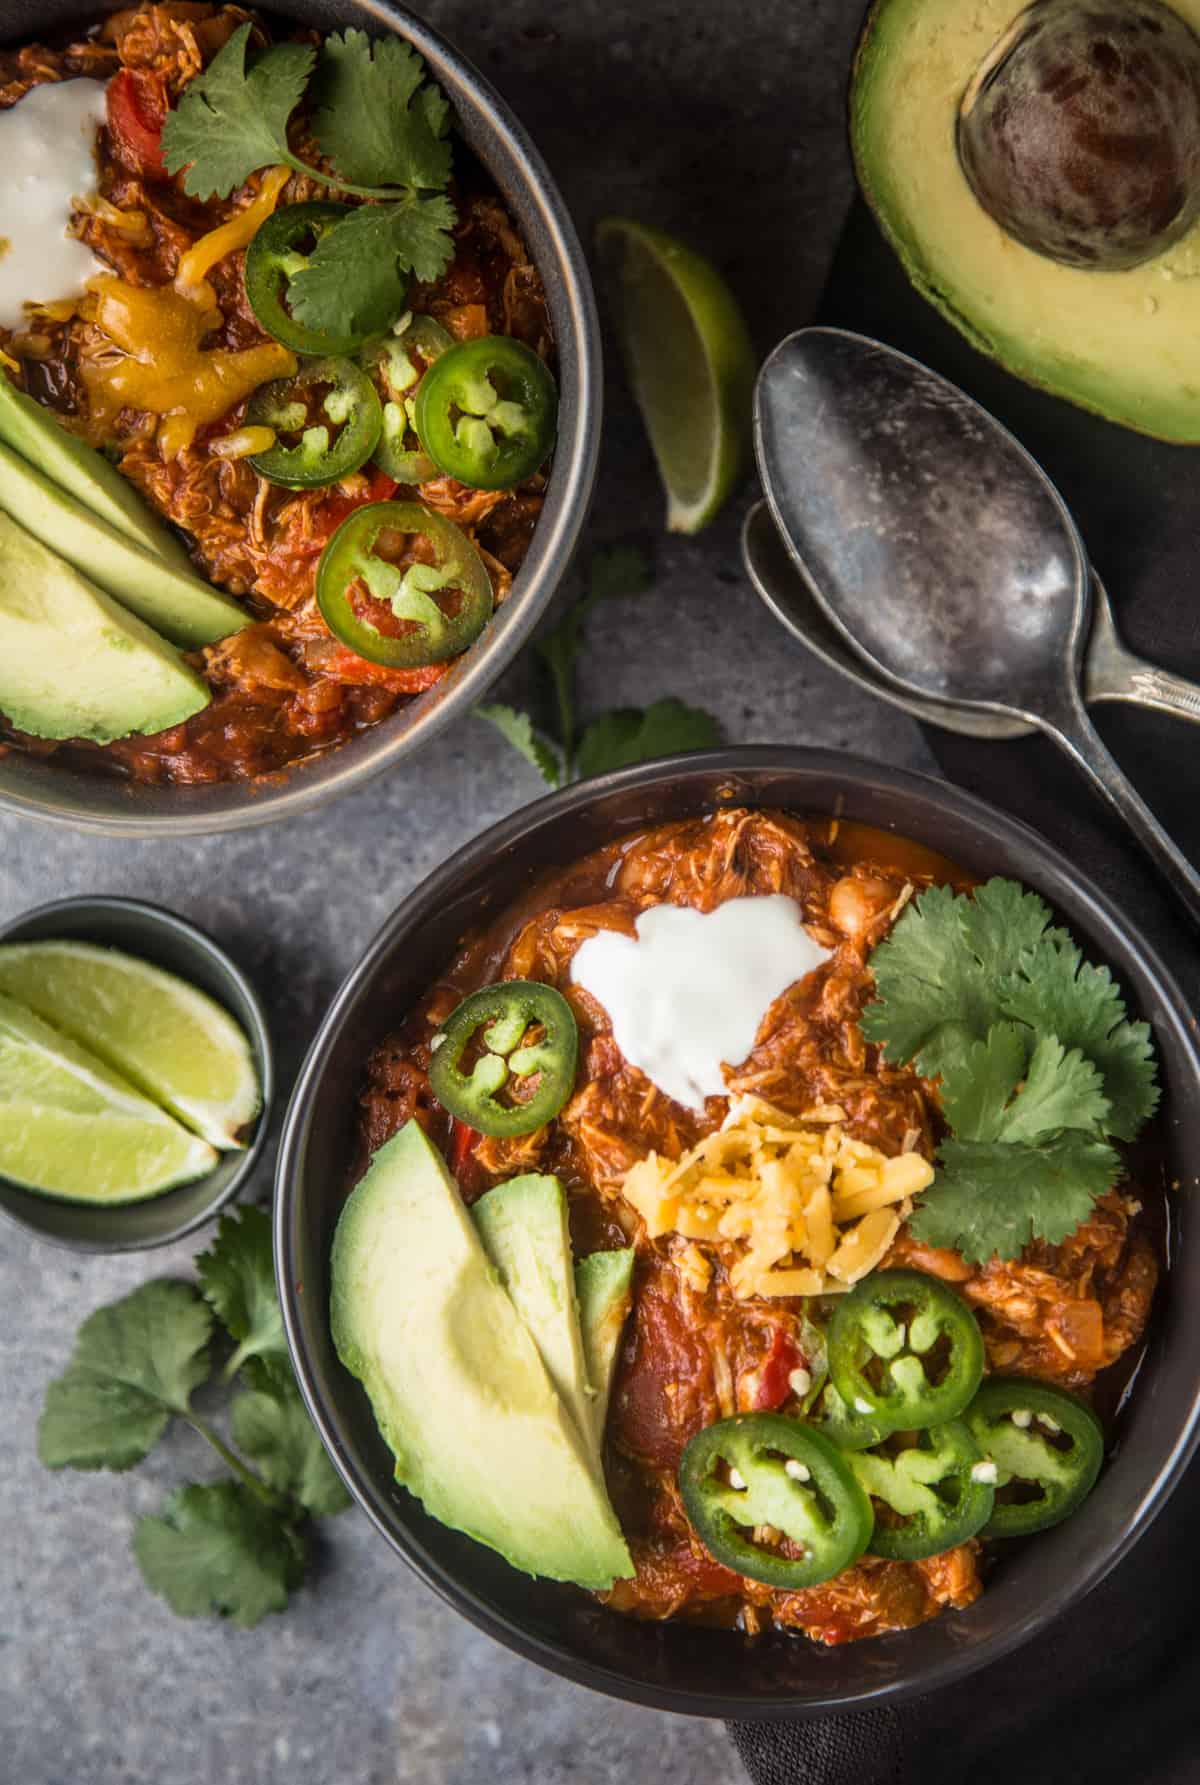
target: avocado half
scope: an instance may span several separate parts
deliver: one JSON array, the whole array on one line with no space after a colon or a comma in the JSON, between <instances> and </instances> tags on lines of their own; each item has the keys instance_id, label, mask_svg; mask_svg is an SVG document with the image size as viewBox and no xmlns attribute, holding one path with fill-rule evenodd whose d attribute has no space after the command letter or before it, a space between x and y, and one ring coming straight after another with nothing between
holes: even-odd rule
<instances>
[{"instance_id":1,"label":"avocado half","mask_svg":"<svg viewBox=\"0 0 1200 1785\"><path fill-rule=\"evenodd\" d=\"M875 0L860 40L850 89L851 139L862 193L917 289L978 348L1017 376L1130 429L1183 445L1200 443L1200 224L1164 253L1125 271L1065 267L1019 244L983 210L960 168L955 131L960 100L985 56L1027 8L1024 0ZM1187 24L1200 32L1200 0L1168 0Z\"/></svg>"}]
</instances>

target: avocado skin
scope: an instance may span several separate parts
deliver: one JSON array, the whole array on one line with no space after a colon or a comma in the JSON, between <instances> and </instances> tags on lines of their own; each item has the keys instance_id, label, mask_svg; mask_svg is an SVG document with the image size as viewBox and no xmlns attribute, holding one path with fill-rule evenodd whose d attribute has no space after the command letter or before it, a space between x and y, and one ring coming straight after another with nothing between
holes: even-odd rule
<instances>
[{"instance_id":1,"label":"avocado skin","mask_svg":"<svg viewBox=\"0 0 1200 1785\"><path fill-rule=\"evenodd\" d=\"M520 1571L601 1591L633 1573L632 1561L606 1494L596 1479L586 1447L551 1382L530 1336L496 1275L445 1164L416 1121L411 1121L376 1153L340 1215L332 1251L330 1319L334 1346L344 1366L364 1385L382 1436L395 1457L395 1478L419 1498L432 1517L493 1549Z\"/></svg>"},{"instance_id":2,"label":"avocado skin","mask_svg":"<svg viewBox=\"0 0 1200 1785\"><path fill-rule=\"evenodd\" d=\"M0 709L18 729L38 737L107 743L134 733L155 734L182 722L210 704L210 692L169 643L98 588L0 509Z\"/></svg>"},{"instance_id":3,"label":"avocado skin","mask_svg":"<svg viewBox=\"0 0 1200 1785\"><path fill-rule=\"evenodd\" d=\"M140 495L102 455L61 425L47 409L13 385L7 377L0 373L0 442L39 468L56 484L133 542L185 575L194 569L183 546L154 516Z\"/></svg>"},{"instance_id":4,"label":"avocado skin","mask_svg":"<svg viewBox=\"0 0 1200 1785\"><path fill-rule=\"evenodd\" d=\"M1039 362L1038 352L1022 334L1020 316L1012 316L1008 329L1000 330L959 301L944 270L929 265L908 217L888 200L888 166L872 152L870 122L876 88L889 79L894 41L903 38L913 17L928 11L952 16L961 9L961 0L872 0L854 56L849 93L849 117L852 154L859 188L880 229L916 290L976 349L1022 381L1129 430L1174 444L1200 444L1200 380L1183 384L1165 397L1153 392L1132 396L1127 385L1106 381L1095 366L1071 367L1070 318L1066 320L1060 364ZM1137 322L1131 330L1113 334L1110 363L1123 366L1138 362ZM1192 0L1187 5L1166 0L1194 28L1200 25L1200 2ZM976 70L965 66L946 130L953 137L958 100ZM1102 283L1127 275L1070 268L1076 277ZM1025 10L1025 0L1016 0L1003 10L1009 23ZM913 110L927 102L909 86L904 99ZM1135 270L1138 274L1157 267L1154 260ZM1196 242L1195 234L1185 238L1185 248ZM1195 324L1200 330L1200 303ZM979 250L973 243L963 253ZM1195 286L1193 278L1178 283Z\"/></svg>"},{"instance_id":5,"label":"avocado skin","mask_svg":"<svg viewBox=\"0 0 1200 1785\"><path fill-rule=\"evenodd\" d=\"M0 505L21 517L22 527L152 627L182 649L196 649L248 626L251 615L189 570L183 574L105 523L9 448L0 443Z\"/></svg>"}]
</instances>

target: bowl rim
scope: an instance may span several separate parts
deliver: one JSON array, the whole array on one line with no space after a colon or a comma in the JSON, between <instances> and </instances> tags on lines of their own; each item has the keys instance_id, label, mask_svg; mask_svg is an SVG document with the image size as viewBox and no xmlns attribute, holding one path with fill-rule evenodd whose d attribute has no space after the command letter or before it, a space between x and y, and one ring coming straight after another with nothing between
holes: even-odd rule
<instances>
[{"instance_id":1,"label":"bowl rim","mask_svg":"<svg viewBox=\"0 0 1200 1785\"><path fill-rule=\"evenodd\" d=\"M445 685L418 700L429 703L414 724L395 737L387 736L388 721L270 776L195 789L171 788L182 805L190 792L208 796L201 809L137 812L133 790L129 814L88 810L86 782L107 783L102 774L72 777L76 791L56 791L51 772L35 792L6 788L0 775L0 815L23 817L91 834L162 838L224 833L294 818L357 788L412 755L470 712L526 644L567 574L590 508L599 459L603 399L603 355L595 294L582 244L560 189L526 128L489 80L434 27L394 0L344 0L359 19L340 22L395 32L413 45L450 93L455 110L466 100L484 138L508 167L529 203L538 241L532 250L547 287L570 323L566 332L572 380L563 390L569 427L559 434L547 492L549 499L534 531L528 578L522 583L523 565L475 660L467 653ZM472 138L467 144L492 175L488 151ZM266 10L289 19L287 0L273 0ZM209 807L225 793L232 802L222 810ZM97 13L96 4L79 6L80 18ZM565 342L558 339L561 374ZM134 784L115 780L107 785L132 788Z\"/></svg>"},{"instance_id":2,"label":"bowl rim","mask_svg":"<svg viewBox=\"0 0 1200 1785\"><path fill-rule=\"evenodd\" d=\"M97 1256L129 1254L151 1251L176 1243L206 1225L232 1204L263 1158L275 1108L276 1073L273 1043L264 1005L254 985L223 946L205 929L161 904L122 895L75 895L33 906L0 925L0 945L20 939L20 934L30 923L113 911L132 917L148 929L172 933L211 960L242 999L251 1018L249 1040L260 1069L260 1106L252 1138L221 1194L154 1239L89 1240L47 1233L0 1200L0 1217L38 1241L62 1250ZM111 1213L119 1217L123 1210L136 1211L159 1198L148 1198L143 1201L112 1206ZM197 1191L207 1180L203 1177L175 1188ZM55 1205L68 1211L75 1206L68 1198L51 1198Z\"/></svg>"},{"instance_id":3,"label":"bowl rim","mask_svg":"<svg viewBox=\"0 0 1200 1785\"><path fill-rule=\"evenodd\" d=\"M1200 1382L1159 1470L1140 1491L1135 1514L1070 1580L1005 1629L938 1659L916 1677L799 1698L782 1690L749 1699L644 1683L605 1663L570 1654L561 1643L536 1636L483 1600L470 1583L443 1566L392 1514L382 1496L344 1459L336 1397L327 1399L309 1363L295 1266L310 1095L338 1032L406 932L440 903L466 873L490 865L501 871L523 839L603 798L688 777L800 771L845 782L847 796L869 788L887 794L906 792L944 807L994 841L1001 834L1028 859L1032 873L1045 866L1069 877L1083 911L1120 935L1139 957L1148 984L1176 1022L1176 1041L1189 1064L1200 1102L1200 1050L1184 993L1154 947L1145 942L1110 897L1026 822L939 777L832 750L758 744L667 757L563 788L509 814L459 849L410 891L384 923L340 986L307 1052L290 1098L278 1149L274 1204L275 1267L289 1353L306 1405L335 1466L356 1501L391 1548L443 1601L503 1645L549 1671L617 1699L676 1714L757 1722L785 1716L804 1718L896 1704L952 1684L1011 1653L1086 1596L1122 1561L1162 1510L1200 1444Z\"/></svg>"}]
</instances>

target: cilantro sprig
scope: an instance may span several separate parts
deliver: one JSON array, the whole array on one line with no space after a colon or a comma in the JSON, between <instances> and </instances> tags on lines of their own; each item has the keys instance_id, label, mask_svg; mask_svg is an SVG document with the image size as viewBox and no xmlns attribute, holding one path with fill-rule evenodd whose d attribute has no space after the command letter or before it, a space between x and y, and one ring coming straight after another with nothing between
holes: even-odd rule
<instances>
[{"instance_id":1,"label":"cilantro sprig","mask_svg":"<svg viewBox=\"0 0 1200 1785\"><path fill-rule=\"evenodd\" d=\"M297 320L309 327L335 333L384 331L404 307L407 275L427 282L438 278L453 255L454 208L445 191L452 176L448 102L425 76L424 60L397 36L374 40L356 28L327 36L319 50L305 43L282 43L249 55L252 26L248 21L235 32L204 71L191 81L164 123L162 140L167 171L182 174L185 191L196 198L226 197L260 168L283 164L351 197L382 201L355 207L323 237L307 263L290 280L288 301ZM290 126L306 89L311 103L311 131L327 166L316 167L298 156L291 147Z\"/></svg>"},{"instance_id":2,"label":"cilantro sprig","mask_svg":"<svg viewBox=\"0 0 1200 1785\"><path fill-rule=\"evenodd\" d=\"M141 1517L134 1526L133 1550L145 1581L181 1615L217 1614L249 1627L269 1612L282 1610L306 1573L309 1520L341 1511L350 1502L309 1420L288 1362L273 1272L269 1223L263 1211L249 1207L221 1220L214 1243L197 1261L201 1289L182 1281L151 1281L84 1320L67 1370L48 1385L38 1429L38 1457L49 1468L126 1470L145 1458L177 1417L204 1438L231 1472L223 1481L186 1485L170 1495L159 1516ZM232 1444L192 1405L193 1395L213 1376L218 1325L235 1343L220 1380L240 1382L228 1416Z\"/></svg>"},{"instance_id":3,"label":"cilantro sprig","mask_svg":"<svg viewBox=\"0 0 1200 1785\"><path fill-rule=\"evenodd\" d=\"M938 1150L938 1172L910 1224L914 1236L933 1245L952 1247L974 1262L1016 1257L1033 1239L1059 1243L1087 1219L1096 1200L1116 1183L1123 1167L1112 1139L1131 1140L1157 1107L1159 1093L1148 1024L1130 1021L1121 994L1107 969L1090 965L1041 899L1012 881L994 878L967 897L936 886L921 894L870 958L878 999L863 1012L863 1033L882 1046L885 1058L940 1080L943 1112L952 1133Z\"/></svg>"},{"instance_id":4,"label":"cilantro sprig","mask_svg":"<svg viewBox=\"0 0 1200 1785\"><path fill-rule=\"evenodd\" d=\"M536 643L535 651L548 676L555 714L554 732L538 729L529 713L497 702L475 708L476 715L490 722L513 748L536 768L552 789L662 755L707 748L722 741L719 725L710 715L673 697L664 697L645 709L616 709L602 714L580 730L575 694L575 669L583 644L585 623L593 611L611 598L641 594L652 585L651 566L642 551L633 545L618 545L595 553L590 565L586 593L576 600L556 626Z\"/></svg>"}]
</instances>

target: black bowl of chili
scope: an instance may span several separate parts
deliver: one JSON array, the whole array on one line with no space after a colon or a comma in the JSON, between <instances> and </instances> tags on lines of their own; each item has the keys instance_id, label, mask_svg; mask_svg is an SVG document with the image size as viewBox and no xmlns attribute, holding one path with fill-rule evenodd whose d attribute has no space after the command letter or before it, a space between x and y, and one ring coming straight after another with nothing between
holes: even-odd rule
<instances>
[{"instance_id":1,"label":"black bowl of chili","mask_svg":"<svg viewBox=\"0 0 1200 1785\"><path fill-rule=\"evenodd\" d=\"M1200 1070L1191 1012L1168 972L1125 917L1042 837L1011 817L940 781L834 753L765 747L721 751L645 765L562 791L502 821L449 860L399 907L346 980L313 1043L289 1108L279 1159L275 1233L278 1278L292 1358L311 1412L343 1477L383 1537L447 1602L507 1646L578 1683L662 1710L716 1717L806 1716L882 1704L950 1684L1011 1651L1075 1605L1137 1542L1179 1481L1200 1437L1200 1394L1193 1361L1200 1343L1200 1305L1164 1284L1135 1393L1123 1399L1103 1476L1090 1499L1065 1524L1004 1552L982 1597L968 1608L896 1634L828 1649L784 1633L758 1639L681 1622L639 1622L619 1615L575 1589L530 1580L463 1536L436 1523L394 1483L391 1459L364 1395L336 1359L328 1320L330 1241L349 1187L354 1085L368 1054L471 932L476 932L545 875L628 833L737 806L846 818L923 844L976 877L1009 876L1042 894L1090 954L1111 967L1139 1015L1153 1026L1166 1107L1157 1138L1163 1183L1190 1183L1200 1138ZM1176 1282L1200 1269L1200 1231L1183 1196L1171 1212L1171 1266Z\"/></svg>"},{"instance_id":2,"label":"black bowl of chili","mask_svg":"<svg viewBox=\"0 0 1200 1785\"><path fill-rule=\"evenodd\" d=\"M350 718L331 744L306 745L259 770L222 764L219 726L196 747L196 769L176 768L152 738L143 763L137 738L130 740L129 759L106 763L74 751L0 746L0 810L108 834L172 836L236 829L296 816L406 759L455 721L467 715L527 641L566 572L588 510L598 457L602 395L601 350L595 300L583 251L560 193L525 129L485 78L427 23L389 0L290 0L286 7L260 9L279 39L301 26L329 32L355 26L377 36L394 32L417 51L451 106L453 138L514 224L544 289L553 343L558 394L556 439L540 512L509 592L484 632L435 684L415 693L381 720ZM16 0L5 11L0 49L37 42L66 43L96 27L111 9L74 0ZM269 716L258 745L269 755L281 724ZM367 685L349 694L377 693Z\"/></svg>"}]
</instances>

